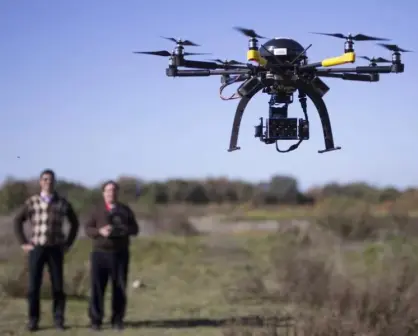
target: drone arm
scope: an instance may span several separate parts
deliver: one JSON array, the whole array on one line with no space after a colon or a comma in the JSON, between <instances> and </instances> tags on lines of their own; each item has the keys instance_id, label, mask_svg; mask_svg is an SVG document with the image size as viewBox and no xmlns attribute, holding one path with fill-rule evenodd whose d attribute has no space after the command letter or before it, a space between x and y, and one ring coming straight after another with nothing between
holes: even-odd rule
<instances>
[{"instance_id":1,"label":"drone arm","mask_svg":"<svg viewBox=\"0 0 418 336\"><path fill-rule=\"evenodd\" d=\"M217 69L222 68L222 65L220 65L214 62L196 61L186 60L184 59L180 62L179 66L191 68L204 69Z\"/></svg>"},{"instance_id":2,"label":"drone arm","mask_svg":"<svg viewBox=\"0 0 418 336\"><path fill-rule=\"evenodd\" d=\"M317 76L321 77L332 78L337 78L345 80L356 81L371 82L375 82L379 81L379 75L377 74L362 74L342 73L317 73Z\"/></svg>"},{"instance_id":3,"label":"drone arm","mask_svg":"<svg viewBox=\"0 0 418 336\"><path fill-rule=\"evenodd\" d=\"M348 52L340 56L331 58L323 59L325 60L321 61L321 66L324 67L328 67L345 64L350 63L354 63L356 58L355 53L353 52Z\"/></svg>"},{"instance_id":4,"label":"drone arm","mask_svg":"<svg viewBox=\"0 0 418 336\"><path fill-rule=\"evenodd\" d=\"M346 68L340 68L320 69L316 70L317 75L318 74L329 73L354 73L361 74L382 73L388 73L392 72L392 66L358 66L360 67Z\"/></svg>"},{"instance_id":5,"label":"drone arm","mask_svg":"<svg viewBox=\"0 0 418 336\"><path fill-rule=\"evenodd\" d=\"M349 52L339 56L325 59L320 62L318 62L307 64L301 67L301 69L305 69L323 67L328 67L350 63L354 63L356 58L356 56L354 52Z\"/></svg>"},{"instance_id":6,"label":"drone arm","mask_svg":"<svg viewBox=\"0 0 418 336\"><path fill-rule=\"evenodd\" d=\"M208 69L194 70L179 70L175 67L170 67L166 69L166 75L169 77L201 77L215 75L241 75L250 74L251 70L247 68L237 69L224 69L212 70Z\"/></svg>"},{"instance_id":7,"label":"drone arm","mask_svg":"<svg viewBox=\"0 0 418 336\"><path fill-rule=\"evenodd\" d=\"M249 69L248 66L230 65L220 64L213 62L198 61L192 60L186 60L184 59L177 63L178 68L179 67L184 67L189 68L202 69L206 70L208 69L212 70L217 69L229 70L240 69Z\"/></svg>"},{"instance_id":8,"label":"drone arm","mask_svg":"<svg viewBox=\"0 0 418 336\"><path fill-rule=\"evenodd\" d=\"M259 51L251 49L247 51L247 60L250 61L254 61L258 63L262 66L266 65L267 64L267 60L262 57L261 56Z\"/></svg>"},{"instance_id":9,"label":"drone arm","mask_svg":"<svg viewBox=\"0 0 418 336\"><path fill-rule=\"evenodd\" d=\"M317 74L328 73L345 73L368 74L372 74L395 73L399 73L404 71L404 64L394 64L387 66L361 66L350 68L337 68L321 69L317 69L316 72Z\"/></svg>"}]
</instances>

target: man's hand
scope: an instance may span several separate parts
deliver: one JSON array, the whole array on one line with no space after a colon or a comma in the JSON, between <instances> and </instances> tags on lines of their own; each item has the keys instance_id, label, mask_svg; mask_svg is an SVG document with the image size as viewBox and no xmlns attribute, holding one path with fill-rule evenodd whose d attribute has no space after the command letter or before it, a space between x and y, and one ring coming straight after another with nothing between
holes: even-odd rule
<instances>
[{"instance_id":1,"label":"man's hand","mask_svg":"<svg viewBox=\"0 0 418 336\"><path fill-rule=\"evenodd\" d=\"M24 244L22 245L21 246L22 250L26 253L31 252L29 251L33 250L34 246L31 244Z\"/></svg>"},{"instance_id":2,"label":"man's hand","mask_svg":"<svg viewBox=\"0 0 418 336\"><path fill-rule=\"evenodd\" d=\"M107 225L99 229L99 233L104 237L108 237L110 234L112 229L110 225Z\"/></svg>"}]
</instances>

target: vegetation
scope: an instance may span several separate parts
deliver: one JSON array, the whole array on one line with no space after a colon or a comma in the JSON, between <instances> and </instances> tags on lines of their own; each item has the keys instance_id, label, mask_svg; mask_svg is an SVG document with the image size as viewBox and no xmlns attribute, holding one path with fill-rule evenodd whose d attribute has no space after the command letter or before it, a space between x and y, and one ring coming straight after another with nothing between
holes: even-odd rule
<instances>
[{"instance_id":1,"label":"vegetation","mask_svg":"<svg viewBox=\"0 0 418 336\"><path fill-rule=\"evenodd\" d=\"M398 194L389 206L384 202L385 213L379 212L370 198L362 200L359 196L319 197L309 221L280 221L279 230L272 232L241 232L237 234L203 234L194 230L184 213L175 220L178 225L160 225L159 235L133 240L130 282L139 281L139 288L129 287L128 327L126 335L218 335L230 336L257 335L339 336L352 335L379 336L408 336L418 334L418 256L418 220L410 214L413 191ZM26 315L26 273L24 257L11 236L11 227L4 222L1 241L6 248L0 250L0 296L3 309L0 313L0 335L21 335ZM80 238L66 259L67 289L70 299L68 306L69 335L88 335L86 301L89 294L89 268L88 257L91 242ZM50 302L43 301L43 326L51 325ZM43 295L46 300L49 296L49 281L46 272ZM44 330L46 335L55 335L54 330ZM164 213L163 217L155 223L165 222ZM261 208L250 211L262 213Z\"/></svg>"},{"instance_id":2,"label":"vegetation","mask_svg":"<svg viewBox=\"0 0 418 336\"><path fill-rule=\"evenodd\" d=\"M319 188L314 188L304 193L299 190L298 183L293 177L281 176L274 176L267 182L253 183L223 178L200 180L175 179L157 182L146 182L130 177L122 177L117 181L121 184L122 200L126 202L145 205L170 205L177 204L190 205L194 207L223 206L258 208L273 208L277 209L277 205L286 206L304 205L309 206L327 199L344 198L360 200L379 207L384 207L397 201L409 207L416 206L418 198L418 189L412 189L401 191L394 188L385 188L381 189L362 183L355 183L344 185L332 183ZM38 188L38 180L26 181L9 178L0 187L0 213L6 214L15 210L29 194L36 192ZM61 180L58 187L59 191L70 199L78 211L85 212L91 204L101 198L100 187L89 188L80 184ZM256 218L263 217L259 212Z\"/></svg>"}]
</instances>

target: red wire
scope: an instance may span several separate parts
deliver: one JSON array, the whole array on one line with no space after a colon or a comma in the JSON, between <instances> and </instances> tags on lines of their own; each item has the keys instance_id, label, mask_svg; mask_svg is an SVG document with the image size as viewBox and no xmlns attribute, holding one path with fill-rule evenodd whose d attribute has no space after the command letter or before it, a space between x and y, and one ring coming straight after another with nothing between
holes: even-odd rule
<instances>
[{"instance_id":1,"label":"red wire","mask_svg":"<svg viewBox=\"0 0 418 336\"><path fill-rule=\"evenodd\" d=\"M224 97L222 94L223 90L228 86L231 85L236 82L238 78L237 78L231 82L227 84L222 85L220 88L220 93L219 91L220 97L221 99L225 101L236 99L240 98L241 97L236 95L238 94L234 93L229 97Z\"/></svg>"}]
</instances>

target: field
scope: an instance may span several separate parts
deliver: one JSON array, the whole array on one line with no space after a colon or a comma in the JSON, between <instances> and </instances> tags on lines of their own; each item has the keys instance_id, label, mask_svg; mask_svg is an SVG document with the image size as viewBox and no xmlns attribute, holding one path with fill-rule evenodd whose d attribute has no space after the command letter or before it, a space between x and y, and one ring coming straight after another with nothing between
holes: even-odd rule
<instances>
[{"instance_id":1,"label":"field","mask_svg":"<svg viewBox=\"0 0 418 336\"><path fill-rule=\"evenodd\" d=\"M265 307L262 303L246 304L233 303L234 287L237 281L245 279L252 275L267 272L268 266L265 260L268 247L264 243L270 243L268 236L257 237L192 237L188 238L172 237L140 238L135 241L132 247L133 260L131 264L130 281L141 280L141 286L136 289L129 287L129 306L127 319L130 326L125 334L158 335L164 334L177 335L197 334L202 335L219 335L223 323L234 318L251 318L251 316L263 315ZM23 299L9 299L5 298L3 302L4 309L1 318L0 334L18 335L25 317L26 303ZM71 328L68 333L74 335L84 335L88 332L85 300L77 298L68 303L68 324ZM88 240L80 240L67 259L67 275L76 274L88 255L90 246ZM43 307L45 319L42 324L46 327L51 324L49 302L44 302ZM4 274L13 272L15 268L8 263L2 266ZM87 284L80 284L79 291L84 293L84 288ZM275 305L268 305L275 317ZM45 334L54 334L54 330L44 330Z\"/></svg>"},{"instance_id":2,"label":"field","mask_svg":"<svg viewBox=\"0 0 418 336\"><path fill-rule=\"evenodd\" d=\"M132 242L132 257L129 283L139 280L141 285L137 289L130 285L126 335L265 335L335 335L400 336L417 334L416 317L418 313L417 252L418 233L415 218L405 215L387 216L363 213L358 208L355 215L348 210L346 214L339 212L307 221L280 221L276 230L235 230L231 216L228 223L220 221L217 226L227 225L230 229L220 234L208 229L205 234L185 229L190 223L183 217L180 231L167 230L155 235L142 236ZM24 257L16 245L10 231L10 224L3 220L0 256L2 307L0 314L0 335L23 335L26 318L25 281L26 275ZM67 308L68 335L86 335L91 332L87 327L87 298L89 293L88 270L89 241L81 237L66 258L67 292L70 296ZM55 330L50 328L51 322L48 278L46 273L44 287L42 334L55 335ZM106 329L105 334L114 332Z\"/></svg>"}]
</instances>

